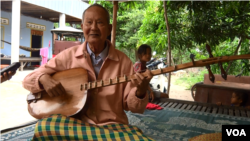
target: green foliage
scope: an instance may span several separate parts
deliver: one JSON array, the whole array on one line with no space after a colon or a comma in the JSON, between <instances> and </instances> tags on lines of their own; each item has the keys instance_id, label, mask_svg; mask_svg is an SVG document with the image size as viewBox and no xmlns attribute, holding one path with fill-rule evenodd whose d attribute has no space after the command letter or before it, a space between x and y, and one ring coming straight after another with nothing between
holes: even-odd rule
<instances>
[{"instance_id":1,"label":"green foliage","mask_svg":"<svg viewBox=\"0 0 250 141\"><path fill-rule=\"evenodd\" d=\"M233 55L238 43L239 38L242 37L242 43L240 48L238 54L245 54L249 53L249 43L250 29L250 1L168 1L166 8L170 29L170 35L172 54L175 64L187 63L191 61L189 57L191 53L195 55L195 60L206 59L209 57L205 47L207 43L211 46L212 52L215 57ZM157 53L156 57L166 57L166 51L168 48L167 32L164 14L163 1L130 1L128 2L119 2L119 7L117 17L116 42L116 48L127 54L134 63L135 61L135 49L142 44L149 44L152 48ZM245 75L249 75L249 60L238 60L233 62L229 70L229 74L236 75L242 72ZM111 14L111 21L112 23L113 4L109 1L98 1L98 3L104 6ZM211 68L213 73L220 74L220 70L218 65L212 65ZM224 70L226 69L229 63L223 63Z\"/></svg>"},{"instance_id":2,"label":"green foliage","mask_svg":"<svg viewBox=\"0 0 250 141\"><path fill-rule=\"evenodd\" d=\"M196 83L201 82L203 82L204 78L204 75L208 73L207 72L206 70L203 70L197 73L190 73L187 75L185 75L177 79L175 82L176 85L185 86L186 88L186 89L190 90L192 86Z\"/></svg>"},{"instance_id":3,"label":"green foliage","mask_svg":"<svg viewBox=\"0 0 250 141\"><path fill-rule=\"evenodd\" d=\"M229 56L234 55L235 50L238 44L238 40L240 39L236 39L231 42L230 43L230 39L222 43L215 47L215 49L213 52L214 56ZM245 60L237 60L233 61L231 66L228 72L229 75L237 75L241 73L242 71L243 75L249 76L249 60L247 59L243 59ZM245 40L241 45L241 46L238 52L238 55L246 54L249 53L249 46L247 42L249 41ZM215 65L212 65L211 68L212 72L216 74L221 74L219 67L216 63ZM223 68L228 68L229 62L225 62L227 63L223 63Z\"/></svg>"},{"instance_id":4,"label":"green foliage","mask_svg":"<svg viewBox=\"0 0 250 141\"><path fill-rule=\"evenodd\" d=\"M131 1L129 2L123 2L118 4L119 6L117 14L116 43L116 48L122 51L134 62L136 61L135 51L137 43L139 39L137 35L137 31L138 31L141 25L142 21L144 17L143 7L144 7L146 3L144 2L139 3L135 1ZM102 5L103 6L111 13L113 13L113 6L112 2L108 1L98 1L97 3ZM113 14L111 14L111 21L110 21L112 24L113 18L112 20Z\"/></svg>"},{"instance_id":5,"label":"green foliage","mask_svg":"<svg viewBox=\"0 0 250 141\"><path fill-rule=\"evenodd\" d=\"M217 45L221 42L227 41L229 37L232 41L236 37L244 36L249 34L248 30L250 22L250 3L246 1L236 1L232 2L226 1L222 2L218 1L212 1L206 2L191 2L188 6L188 10L190 11L189 18L192 22L192 26L191 27L190 32L194 37L194 41L199 44L206 43L213 47Z\"/></svg>"}]
</instances>

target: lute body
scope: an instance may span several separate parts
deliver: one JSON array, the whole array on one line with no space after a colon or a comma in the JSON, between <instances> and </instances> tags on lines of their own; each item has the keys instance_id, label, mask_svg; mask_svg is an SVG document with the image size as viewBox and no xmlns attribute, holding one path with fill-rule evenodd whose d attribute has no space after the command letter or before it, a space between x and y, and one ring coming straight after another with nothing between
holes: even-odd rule
<instances>
[{"instance_id":1,"label":"lute body","mask_svg":"<svg viewBox=\"0 0 250 141\"><path fill-rule=\"evenodd\" d=\"M66 93L61 96L51 97L45 92L47 91L43 91L39 93L33 94L28 95L27 100L30 101L28 105L28 110L30 114L31 115L36 118L39 119L47 117L52 114L60 114L68 116L72 116L76 114L81 111L81 110L84 106L87 98L87 91L80 88L80 84L88 83L88 75L86 70L81 68L77 69L72 69L59 72L56 73L51 77L56 80L60 82L66 91Z\"/></svg>"}]
</instances>

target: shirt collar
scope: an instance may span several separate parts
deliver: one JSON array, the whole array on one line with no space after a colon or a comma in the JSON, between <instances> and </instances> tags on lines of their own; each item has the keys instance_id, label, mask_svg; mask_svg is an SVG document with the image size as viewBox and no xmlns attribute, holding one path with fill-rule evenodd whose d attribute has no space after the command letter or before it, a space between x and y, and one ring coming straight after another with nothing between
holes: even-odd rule
<instances>
[{"instance_id":1,"label":"shirt collar","mask_svg":"<svg viewBox=\"0 0 250 141\"><path fill-rule=\"evenodd\" d=\"M115 61L119 61L119 58L117 54L117 51L120 51L116 49L115 48L112 43L108 40L106 40L106 41L108 48L108 54L107 58L108 58ZM81 56L85 58L86 58L86 54L88 54L87 49L87 43L85 40L85 42L78 46L78 47L75 53L75 57L79 57Z\"/></svg>"},{"instance_id":2,"label":"shirt collar","mask_svg":"<svg viewBox=\"0 0 250 141\"><path fill-rule=\"evenodd\" d=\"M98 56L102 58L102 60L105 60L108 55L108 52L109 48L107 43L106 42L106 47L104 49ZM87 45L87 51L90 55L95 57L95 55L90 48L88 42Z\"/></svg>"}]
</instances>

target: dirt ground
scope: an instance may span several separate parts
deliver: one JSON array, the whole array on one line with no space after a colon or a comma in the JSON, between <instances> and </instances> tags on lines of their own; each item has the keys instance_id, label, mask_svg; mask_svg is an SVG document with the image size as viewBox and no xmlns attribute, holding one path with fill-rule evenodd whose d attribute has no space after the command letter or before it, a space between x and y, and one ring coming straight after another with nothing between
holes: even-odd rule
<instances>
[{"instance_id":1,"label":"dirt ground","mask_svg":"<svg viewBox=\"0 0 250 141\"><path fill-rule=\"evenodd\" d=\"M10 80L0 84L0 130L20 125L21 124L35 120L32 116L29 115L27 108L26 96L30 93L28 91L22 87L22 82L23 78L31 72L33 71L29 70L26 70L22 72L17 72L17 74ZM171 80L172 80L171 84L170 93L170 98L184 100L193 101L192 96L191 98L190 90L185 90L185 87L174 85L175 80L179 77L176 76L172 76Z\"/></svg>"}]
</instances>

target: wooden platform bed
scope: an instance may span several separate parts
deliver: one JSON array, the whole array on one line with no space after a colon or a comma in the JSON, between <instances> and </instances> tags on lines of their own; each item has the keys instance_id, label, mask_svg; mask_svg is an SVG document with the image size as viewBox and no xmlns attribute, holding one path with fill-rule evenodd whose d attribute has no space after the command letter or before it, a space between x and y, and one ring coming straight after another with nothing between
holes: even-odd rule
<instances>
[{"instance_id":1,"label":"wooden platform bed","mask_svg":"<svg viewBox=\"0 0 250 141\"><path fill-rule=\"evenodd\" d=\"M129 120L129 124L134 125L138 127L147 135L151 137L156 140L187 140L190 138L203 134L212 133L216 133L221 132L221 125L228 124L226 125L250 124L250 111L244 108L240 108L229 106L218 106L214 104L196 102L162 98L154 101L154 103L159 105L165 109L161 110L146 110L143 115L125 111ZM6 129L1 131L1 141L8 140L12 140L31 139L33 135L36 121L31 122L15 127Z\"/></svg>"}]
</instances>

